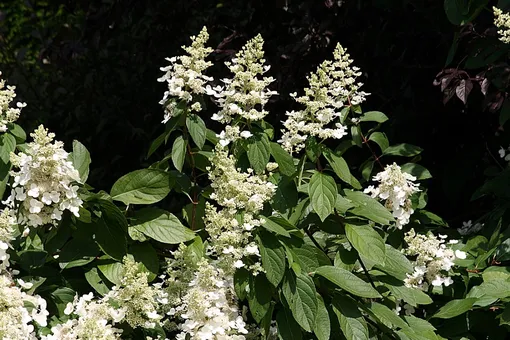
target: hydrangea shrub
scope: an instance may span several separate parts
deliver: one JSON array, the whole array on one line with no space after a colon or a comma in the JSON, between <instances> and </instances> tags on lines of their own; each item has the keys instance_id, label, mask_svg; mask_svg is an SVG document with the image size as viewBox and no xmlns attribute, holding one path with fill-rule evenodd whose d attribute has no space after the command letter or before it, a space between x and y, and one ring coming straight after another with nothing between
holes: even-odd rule
<instances>
[{"instance_id":1,"label":"hydrangea shrub","mask_svg":"<svg viewBox=\"0 0 510 340\"><path fill-rule=\"evenodd\" d=\"M497 310L510 297L507 275L491 264L490 255L479 252L475 235L461 239L472 225L450 229L442 219L426 209L428 171L417 163L422 148L408 144L392 144L379 128L389 118L380 111L363 111L361 106L369 94L361 91L360 72L345 49L338 43L331 60L325 61L308 78L309 86L294 96L297 109L288 111L283 125L275 128L263 119L269 114L268 103L279 98L264 55L262 36L255 36L225 65L229 76L216 80L207 73L213 64L209 59L208 34L205 28L184 48L185 55L169 58L170 65L161 68L167 89L161 99L163 132L150 146L149 155L166 148L165 156L147 168L133 171L118 179L109 192L97 190L86 184L91 158L85 146L75 140L70 150L42 125L30 135L31 141L15 122L24 104L13 105L14 87L0 91L0 192L3 198L0 216L0 336L5 339L320 339L440 339L469 334L455 334L447 322L477 310ZM187 199L180 212L165 211L172 196ZM209 114L218 131L209 130L202 118Z\"/></svg>"}]
</instances>

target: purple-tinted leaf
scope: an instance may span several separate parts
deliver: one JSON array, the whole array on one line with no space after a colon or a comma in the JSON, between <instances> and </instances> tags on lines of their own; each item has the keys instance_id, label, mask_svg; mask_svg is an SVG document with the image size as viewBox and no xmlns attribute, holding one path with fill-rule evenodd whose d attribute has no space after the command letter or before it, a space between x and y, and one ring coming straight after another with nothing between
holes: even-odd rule
<instances>
[{"instance_id":1,"label":"purple-tinted leaf","mask_svg":"<svg viewBox=\"0 0 510 340\"><path fill-rule=\"evenodd\" d=\"M488 79L489 78L484 78L480 85L482 94L485 96L487 93L488 88L490 83Z\"/></svg>"},{"instance_id":2,"label":"purple-tinted leaf","mask_svg":"<svg viewBox=\"0 0 510 340\"><path fill-rule=\"evenodd\" d=\"M467 99L473 87L473 83L469 80L462 79L457 86L455 91L458 98L465 104L467 103Z\"/></svg>"}]
</instances>

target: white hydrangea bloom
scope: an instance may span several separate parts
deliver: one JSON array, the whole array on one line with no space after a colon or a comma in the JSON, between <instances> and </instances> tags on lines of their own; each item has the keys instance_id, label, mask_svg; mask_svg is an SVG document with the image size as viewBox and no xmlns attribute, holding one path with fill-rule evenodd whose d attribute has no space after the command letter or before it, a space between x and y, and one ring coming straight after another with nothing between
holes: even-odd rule
<instances>
[{"instance_id":1,"label":"white hydrangea bloom","mask_svg":"<svg viewBox=\"0 0 510 340\"><path fill-rule=\"evenodd\" d=\"M0 132L7 132L7 124L15 122L19 117L22 108L26 106L26 103L18 102L16 103L16 107L11 107L11 103L16 96L15 90L15 86L10 86L5 84L5 80L0 80Z\"/></svg>"},{"instance_id":2,"label":"white hydrangea bloom","mask_svg":"<svg viewBox=\"0 0 510 340\"><path fill-rule=\"evenodd\" d=\"M175 115L175 111L178 104L177 101L170 99L174 98L188 102L196 100L193 95L197 95L205 93L205 84L213 79L202 73L213 64L205 59L214 49L205 46L209 37L207 30L204 26L198 36L191 36L192 43L191 46L183 46L182 48L189 54L165 59L170 62L170 66L162 67L161 70L166 74L158 79L159 82L167 82L168 88L160 102L165 108L165 114L163 124ZM194 103L191 110L198 111L202 109L199 103Z\"/></svg>"},{"instance_id":3,"label":"white hydrangea bloom","mask_svg":"<svg viewBox=\"0 0 510 340\"><path fill-rule=\"evenodd\" d=\"M227 273L233 274L236 268L246 267L252 270L255 274L262 269L258 262L249 264L244 262L243 258L247 256L259 256L258 246L253 242L252 229L263 224L264 220L257 217L258 213L263 209L264 203L270 200L275 193L276 187L273 183L269 182L265 175L256 175L250 168L246 173L235 167L235 160L232 155L228 155L228 151L218 146L211 160L212 168L209 169L209 176L213 192L210 196L222 209L218 209L207 202L206 206L205 221L206 229L211 238L210 247L221 260L219 262ZM241 222L237 217L241 211L243 216Z\"/></svg>"},{"instance_id":4,"label":"white hydrangea bloom","mask_svg":"<svg viewBox=\"0 0 510 340\"><path fill-rule=\"evenodd\" d=\"M11 194L5 203L12 208L18 210L19 223L34 227L48 224L52 224L61 219L64 210L70 210L75 216L79 216L79 210L83 202L78 196L78 186L72 184L80 181L79 173L68 159L68 154L63 148L63 143L59 141L53 141L55 136L41 125L32 135L34 141L27 144L26 151L18 154L11 154L11 161L16 170L12 170L11 174L14 178Z\"/></svg>"},{"instance_id":5,"label":"white hydrangea bloom","mask_svg":"<svg viewBox=\"0 0 510 340\"><path fill-rule=\"evenodd\" d=\"M426 235L416 233L412 228L405 236L405 240L409 247L404 250L404 254L412 256L417 256L414 265L414 272L406 275L409 276L404 281L407 287L415 287L427 290L430 283L434 286L448 286L452 284L453 280L448 274L454 265L455 259L466 259L466 252L451 249L451 245L459 242L456 240L452 240L446 245L446 235L440 235L437 237L430 232Z\"/></svg>"},{"instance_id":6,"label":"white hydrangea bloom","mask_svg":"<svg viewBox=\"0 0 510 340\"><path fill-rule=\"evenodd\" d=\"M413 183L416 179L415 177L402 171L400 167L395 162L391 165L386 166L385 170L373 177L373 180L381 183L376 187L370 186L363 191L370 194L371 194L373 198L378 198L385 201L386 207L391 210L396 220L396 227L400 229L409 222L410 217L414 211L411 206L411 202L410 197L415 193L420 191L417 184Z\"/></svg>"},{"instance_id":7,"label":"white hydrangea bloom","mask_svg":"<svg viewBox=\"0 0 510 340\"><path fill-rule=\"evenodd\" d=\"M222 109L211 118L225 124L229 124L236 115L248 121L255 121L262 120L268 113L264 108L271 96L277 94L277 91L272 91L266 88L275 80L273 77L262 77L271 67L264 64L263 38L259 34L247 43L231 62L225 63L230 70L235 76L231 79L223 79L224 87L218 86L213 88L209 84L206 88L206 93L211 96Z\"/></svg>"},{"instance_id":8,"label":"white hydrangea bloom","mask_svg":"<svg viewBox=\"0 0 510 340\"><path fill-rule=\"evenodd\" d=\"M495 15L494 22L495 26L499 29L498 33L500 36L500 40L505 43L510 43L510 14L508 13L503 13L502 10L496 7L493 7L494 17Z\"/></svg>"},{"instance_id":9,"label":"white hydrangea bloom","mask_svg":"<svg viewBox=\"0 0 510 340\"><path fill-rule=\"evenodd\" d=\"M141 272L138 263L126 256L123 263L124 271L120 286L115 286L102 299L95 299L92 293L81 296L76 296L74 300L66 306L64 313L70 316L69 320L62 324L57 325L51 328L51 334L41 338L45 340L81 340L92 339L109 340L120 339L122 331L114 326L124 321L134 328L138 327L153 328L159 323L162 317L158 311L167 303L166 299L167 293L161 288L161 284L148 285L147 273Z\"/></svg>"},{"instance_id":10,"label":"white hydrangea bloom","mask_svg":"<svg viewBox=\"0 0 510 340\"><path fill-rule=\"evenodd\" d=\"M325 139L330 138L339 139L347 135L346 128L339 120L343 106L360 105L368 94L359 90L363 84L355 79L362 74L357 67L351 66L352 61L344 48L339 43L334 50L334 61L325 61L318 67L317 71L308 77L310 87L305 89L305 95L295 100L305 106L304 110L287 112L287 119L284 123L283 135L279 142L289 153L298 152L304 147L304 142L309 135Z\"/></svg>"},{"instance_id":11,"label":"white hydrangea bloom","mask_svg":"<svg viewBox=\"0 0 510 340\"><path fill-rule=\"evenodd\" d=\"M0 274L0 339L22 340L31 339L37 339L34 326L36 324L44 328L47 324L47 317L49 313L46 309L46 301L39 296L32 296L25 293L20 288L16 286L9 273Z\"/></svg>"},{"instance_id":12,"label":"white hydrangea bloom","mask_svg":"<svg viewBox=\"0 0 510 340\"><path fill-rule=\"evenodd\" d=\"M183 340L187 339L196 340L210 339L219 340L244 340L245 336L248 332L247 326L237 307L237 300L235 296L232 277L224 274L222 270L211 264L203 258L198 264L198 268L192 280L189 284L187 292L182 299L182 304L176 308L185 322L179 325L181 331L176 337L177 340Z\"/></svg>"},{"instance_id":13,"label":"white hydrangea bloom","mask_svg":"<svg viewBox=\"0 0 510 340\"><path fill-rule=\"evenodd\" d=\"M16 223L16 219L12 210L6 208L0 211L0 273L6 270L9 266L9 260L10 256L7 252L11 245L10 242L14 239L13 234Z\"/></svg>"}]
</instances>

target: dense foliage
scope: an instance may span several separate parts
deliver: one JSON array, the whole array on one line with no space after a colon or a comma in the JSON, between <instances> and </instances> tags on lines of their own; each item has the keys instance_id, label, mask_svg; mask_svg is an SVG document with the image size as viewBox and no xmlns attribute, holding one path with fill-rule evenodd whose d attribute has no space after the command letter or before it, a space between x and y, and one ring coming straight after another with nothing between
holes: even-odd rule
<instances>
[{"instance_id":1,"label":"dense foliage","mask_svg":"<svg viewBox=\"0 0 510 340\"><path fill-rule=\"evenodd\" d=\"M0 337L11 339L277 339L504 339L508 337L510 291L508 205L510 139L504 130L510 116L507 100L510 18L508 2L445 0L440 6L423 1L331 2L288 2L266 4L262 2L223 3L117 2L6 2L0 5L1 63L18 88L0 82L0 314ZM385 36L385 30L396 30L393 16L404 12L411 34L422 34L426 44L409 45L413 57L395 56L400 36ZM418 79L424 63L431 63L426 86ZM445 116L418 116L431 107L443 111ZM433 43L441 48L423 54L423 49ZM359 33L341 33L345 27L358 27ZM412 70L402 66L408 61L417 62ZM267 26L266 20L273 16L279 20ZM194 31L190 43L183 32ZM203 23L210 23L211 38ZM442 110L439 89L446 105Z\"/></svg>"}]
</instances>

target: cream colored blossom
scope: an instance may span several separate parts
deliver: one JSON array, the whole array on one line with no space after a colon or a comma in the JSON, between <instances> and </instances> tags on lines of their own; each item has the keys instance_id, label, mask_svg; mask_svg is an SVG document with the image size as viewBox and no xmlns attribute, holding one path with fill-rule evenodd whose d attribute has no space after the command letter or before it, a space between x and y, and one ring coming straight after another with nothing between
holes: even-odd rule
<instances>
[{"instance_id":1,"label":"cream colored blossom","mask_svg":"<svg viewBox=\"0 0 510 340\"><path fill-rule=\"evenodd\" d=\"M234 75L232 79L223 79L224 87L219 86L215 87L207 86L206 91L217 103L221 109L217 114L213 115L212 119L223 123L228 124L237 116L249 121L257 121L263 119L268 113L264 108L271 96L278 93L266 88L274 81L274 77L266 77L262 76L271 68L265 64L263 45L263 39L260 34L247 43L231 62L225 63L229 69Z\"/></svg>"},{"instance_id":2,"label":"cream colored blossom","mask_svg":"<svg viewBox=\"0 0 510 340\"><path fill-rule=\"evenodd\" d=\"M409 276L404 281L407 286L420 288L426 291L431 283L434 286L447 286L452 285L453 281L448 272L453 268L455 259L466 259L466 252L451 249L451 245L459 242L455 240L451 240L447 245L445 235L436 236L430 232L425 235L416 233L412 228L405 236L405 240L408 245L404 250L404 254L417 257L414 263L414 272L406 275Z\"/></svg>"},{"instance_id":3,"label":"cream colored blossom","mask_svg":"<svg viewBox=\"0 0 510 340\"><path fill-rule=\"evenodd\" d=\"M70 210L75 216L79 216L79 210L82 205L82 201L77 194L78 186L73 184L80 181L79 173L68 159L68 153L64 150L62 141L54 141L55 134L51 133L41 125L32 135L34 141L27 144L26 151L15 154L11 153L11 161L15 169L10 172L14 179L11 193L6 202L12 209L18 209L19 223L34 227L49 224L54 224L61 219L64 210Z\"/></svg>"},{"instance_id":4,"label":"cream colored blossom","mask_svg":"<svg viewBox=\"0 0 510 340\"><path fill-rule=\"evenodd\" d=\"M494 22L495 26L499 29L498 33L500 36L500 40L505 43L510 43L510 14L508 13L503 13L502 10L496 7L493 7L494 17L495 15Z\"/></svg>"},{"instance_id":5,"label":"cream colored blossom","mask_svg":"<svg viewBox=\"0 0 510 340\"><path fill-rule=\"evenodd\" d=\"M357 67L351 66L352 61L344 48L339 43L334 50L334 61L325 61L318 67L317 71L308 77L309 87L304 89L306 95L296 98L296 101L304 106L303 110L287 112L287 119L284 123L283 137L278 141L289 153L298 152L304 147L304 142L309 135L324 139L330 138L339 139L347 134L346 128L340 121L342 107L361 104L368 94L360 90L362 83L356 82L361 73Z\"/></svg>"},{"instance_id":6,"label":"cream colored blossom","mask_svg":"<svg viewBox=\"0 0 510 340\"><path fill-rule=\"evenodd\" d=\"M5 84L5 80L0 80L0 133L7 131L7 124L15 122L19 117L22 108L26 106L26 104L21 102L16 102L16 107L12 107L11 104L16 96L15 90L15 86L10 86Z\"/></svg>"},{"instance_id":7,"label":"cream colored blossom","mask_svg":"<svg viewBox=\"0 0 510 340\"><path fill-rule=\"evenodd\" d=\"M13 234L16 223L16 219L13 211L8 208L6 208L0 211L0 273L6 270L9 266L9 259L10 257L7 251L11 246L10 242L14 239Z\"/></svg>"},{"instance_id":8,"label":"cream colored blossom","mask_svg":"<svg viewBox=\"0 0 510 340\"><path fill-rule=\"evenodd\" d=\"M385 201L385 206L391 210L396 220L396 227L400 229L409 222L410 217L414 211L411 206L412 204L410 198L413 194L420 191L417 184L413 183L416 179L415 177L402 171L400 167L396 163L386 166L385 170L373 177L373 180L381 183L376 187L370 186L363 191L370 194L375 198L378 198Z\"/></svg>"},{"instance_id":9,"label":"cream colored blossom","mask_svg":"<svg viewBox=\"0 0 510 340\"><path fill-rule=\"evenodd\" d=\"M167 82L168 88L160 102L165 107L165 114L163 123L165 123L176 114L177 106L177 100L182 100L186 102L191 102L198 99L193 95L199 95L205 93L205 84L213 79L202 73L213 64L205 59L214 49L205 46L209 37L207 30L204 26L198 36L191 36L192 43L191 46L184 46L182 47L188 54L165 59L170 62L170 65L160 69L166 73L157 80L160 82ZM199 111L203 108L197 103L195 103L190 107L195 111Z\"/></svg>"}]
</instances>

